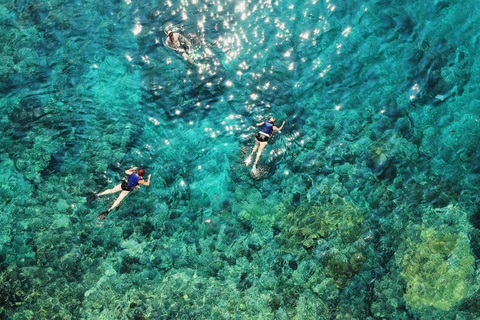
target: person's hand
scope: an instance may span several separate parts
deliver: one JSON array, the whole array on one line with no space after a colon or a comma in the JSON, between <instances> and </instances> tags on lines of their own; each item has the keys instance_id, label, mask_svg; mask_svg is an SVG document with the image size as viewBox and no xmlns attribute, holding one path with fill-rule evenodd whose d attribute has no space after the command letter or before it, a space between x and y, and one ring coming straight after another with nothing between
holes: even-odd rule
<instances>
[{"instance_id":1,"label":"person's hand","mask_svg":"<svg viewBox=\"0 0 480 320\"><path fill-rule=\"evenodd\" d=\"M148 177L149 181L151 177L151 174L149 174Z\"/></svg>"}]
</instances>

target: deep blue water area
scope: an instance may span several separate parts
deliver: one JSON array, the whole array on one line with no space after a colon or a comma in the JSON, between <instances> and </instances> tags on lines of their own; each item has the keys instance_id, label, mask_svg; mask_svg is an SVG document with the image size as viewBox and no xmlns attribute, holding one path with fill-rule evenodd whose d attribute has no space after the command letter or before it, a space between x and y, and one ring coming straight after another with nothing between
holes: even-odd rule
<instances>
[{"instance_id":1,"label":"deep blue water area","mask_svg":"<svg viewBox=\"0 0 480 320\"><path fill-rule=\"evenodd\" d=\"M479 209L480 75L480 12L477 1L343 1L339 0L181 1L17 1L0 3L0 168L0 319L480 319L480 213ZM131 192L104 221L96 218L111 206L119 194L105 195L90 203L86 198L119 184L131 166L144 167L152 182ZM269 140L254 173L245 162L254 145L259 123L272 116L286 126ZM168 31L179 32L191 42L188 60L165 44Z\"/></svg>"}]
</instances>

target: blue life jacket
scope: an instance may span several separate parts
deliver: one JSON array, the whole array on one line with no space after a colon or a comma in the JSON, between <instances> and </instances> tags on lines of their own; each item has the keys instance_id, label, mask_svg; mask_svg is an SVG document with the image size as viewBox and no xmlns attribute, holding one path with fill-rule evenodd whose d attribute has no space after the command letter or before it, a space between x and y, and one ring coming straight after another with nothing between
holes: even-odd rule
<instances>
[{"instance_id":1,"label":"blue life jacket","mask_svg":"<svg viewBox=\"0 0 480 320\"><path fill-rule=\"evenodd\" d=\"M128 182L129 187L133 189L134 188L138 185L138 183L141 179L141 177L135 173L132 173L128 178L127 184Z\"/></svg>"},{"instance_id":2,"label":"blue life jacket","mask_svg":"<svg viewBox=\"0 0 480 320\"><path fill-rule=\"evenodd\" d=\"M270 121L266 120L265 121L263 125L263 126L260 131L265 133L269 135L270 135L274 132L273 131L274 124L269 122Z\"/></svg>"}]
</instances>

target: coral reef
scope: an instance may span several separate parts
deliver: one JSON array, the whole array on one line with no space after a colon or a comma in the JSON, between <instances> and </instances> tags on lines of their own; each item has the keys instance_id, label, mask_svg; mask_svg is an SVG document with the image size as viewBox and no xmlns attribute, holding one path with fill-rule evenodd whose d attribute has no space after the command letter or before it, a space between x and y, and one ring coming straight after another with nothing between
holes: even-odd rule
<instances>
[{"instance_id":1,"label":"coral reef","mask_svg":"<svg viewBox=\"0 0 480 320\"><path fill-rule=\"evenodd\" d=\"M366 2L218 1L4 1L0 6L0 168L0 319L343 319L480 319L480 222L478 188L480 184L478 107L480 99L478 28L480 15L476 1L370 1ZM97 215L112 205L117 193L87 203L85 198L120 183L129 166L143 166L152 177L152 185L132 191L106 220L98 222ZM260 175L255 175L243 162L254 146L258 123L270 115L287 124L270 139L259 161ZM167 28L189 36L194 44L193 64L163 45Z\"/></svg>"},{"instance_id":2,"label":"coral reef","mask_svg":"<svg viewBox=\"0 0 480 320\"><path fill-rule=\"evenodd\" d=\"M469 243L468 230L462 230L457 227L444 224L437 228L424 226L411 227L421 232L419 237L408 237L406 244L406 248L401 257L402 275L406 282L406 293L404 297L407 303L421 310L428 307L433 307L441 310L448 311L472 294L475 258L472 254ZM461 221L462 213L458 208L451 206L442 211L436 210L444 215L453 215ZM453 211L453 214L445 211Z\"/></svg>"}]
</instances>

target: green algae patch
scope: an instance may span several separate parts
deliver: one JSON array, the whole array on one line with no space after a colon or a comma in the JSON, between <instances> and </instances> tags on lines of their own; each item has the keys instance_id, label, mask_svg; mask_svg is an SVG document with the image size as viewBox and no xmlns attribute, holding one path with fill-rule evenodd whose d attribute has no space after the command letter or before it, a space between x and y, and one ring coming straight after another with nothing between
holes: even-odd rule
<instances>
[{"instance_id":1,"label":"green algae patch","mask_svg":"<svg viewBox=\"0 0 480 320\"><path fill-rule=\"evenodd\" d=\"M468 296L470 284L474 270L474 258L471 253L467 234L463 233L442 230L438 231L431 227L422 229L419 243L415 243L412 239L407 239L407 249L403 256L402 262L403 270L402 275L407 282L407 289L404 297L407 303L420 310L426 307L433 307L445 311L450 309Z\"/></svg>"},{"instance_id":2,"label":"green algae patch","mask_svg":"<svg viewBox=\"0 0 480 320\"><path fill-rule=\"evenodd\" d=\"M279 237L285 251L297 249L302 246L309 248L314 245L315 240L332 236L340 237L343 243L351 243L356 241L361 231L361 224L363 221L363 214L357 207L343 198L339 197L334 197L331 202L323 206L318 206L306 204L299 207L286 213L282 228L284 231ZM286 207L278 208L286 210Z\"/></svg>"},{"instance_id":3,"label":"green algae patch","mask_svg":"<svg viewBox=\"0 0 480 320\"><path fill-rule=\"evenodd\" d=\"M361 239L362 225L364 218L364 210L358 207L344 197L334 196L327 204L311 205L306 204L290 210L285 206L277 206L278 211L283 213L283 218L278 225L281 231L276 238L280 245L282 250L289 253L298 253L301 248L309 250L319 246L325 247L323 252L320 256L323 267L327 276L331 278L337 288L344 288L355 274L359 271L365 260L363 253L363 246L359 244Z\"/></svg>"}]
</instances>

